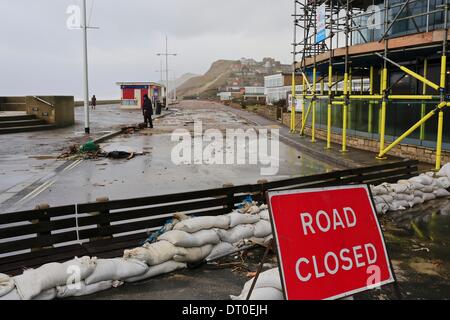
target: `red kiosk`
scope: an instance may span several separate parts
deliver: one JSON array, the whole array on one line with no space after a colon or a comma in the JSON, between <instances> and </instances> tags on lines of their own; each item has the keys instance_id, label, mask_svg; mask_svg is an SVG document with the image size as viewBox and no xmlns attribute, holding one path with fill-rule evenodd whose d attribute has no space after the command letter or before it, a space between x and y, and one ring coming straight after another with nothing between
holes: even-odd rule
<instances>
[{"instance_id":1,"label":"red kiosk","mask_svg":"<svg viewBox=\"0 0 450 320\"><path fill-rule=\"evenodd\" d=\"M165 96L165 87L159 83L151 82L118 82L117 84L121 89L121 109L141 109L143 105L143 98L146 93L152 100L154 102L158 100L162 101Z\"/></svg>"}]
</instances>

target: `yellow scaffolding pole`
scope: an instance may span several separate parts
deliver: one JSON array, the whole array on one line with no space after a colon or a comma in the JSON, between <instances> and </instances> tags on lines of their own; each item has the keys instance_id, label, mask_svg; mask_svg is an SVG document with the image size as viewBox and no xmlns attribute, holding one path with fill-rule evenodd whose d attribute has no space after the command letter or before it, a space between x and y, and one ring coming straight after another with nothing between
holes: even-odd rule
<instances>
[{"instance_id":1,"label":"yellow scaffolding pole","mask_svg":"<svg viewBox=\"0 0 450 320\"><path fill-rule=\"evenodd\" d=\"M353 107L350 103L349 105L347 105L348 110L347 123L347 129L352 129L351 124L352 126L352 111ZM351 96L353 92L353 83L352 68L350 68L349 71L349 77L348 92L349 96Z\"/></svg>"},{"instance_id":2,"label":"yellow scaffolding pole","mask_svg":"<svg viewBox=\"0 0 450 320\"><path fill-rule=\"evenodd\" d=\"M328 91L329 99L327 109L327 149L331 149L331 136L332 116L332 80L333 75L332 70L332 66L333 65L329 64L328 73Z\"/></svg>"},{"instance_id":3,"label":"yellow scaffolding pole","mask_svg":"<svg viewBox=\"0 0 450 320\"><path fill-rule=\"evenodd\" d=\"M435 168L437 171L441 169L441 163L442 149L443 135L444 117L444 113L441 109L439 112L438 121L438 132L437 139L436 158L436 166Z\"/></svg>"},{"instance_id":4,"label":"yellow scaffolding pole","mask_svg":"<svg viewBox=\"0 0 450 320\"><path fill-rule=\"evenodd\" d=\"M375 54L394 65L404 72L418 80L437 91L439 91L441 87L438 85L417 73L404 66L402 66L395 62L377 53ZM441 81L442 79L442 65L441 67ZM445 60L445 55L443 55L442 59Z\"/></svg>"},{"instance_id":5,"label":"yellow scaffolding pole","mask_svg":"<svg viewBox=\"0 0 450 320\"><path fill-rule=\"evenodd\" d=\"M420 139L422 142L425 138L425 128L426 130L425 124L423 124L420 129ZM427 78L428 70L428 60L426 59L424 59L424 71L423 75L426 79ZM426 114L426 104L423 102L422 101L421 108L421 118L423 118ZM422 94L425 96L427 87L425 83L422 83Z\"/></svg>"},{"instance_id":6,"label":"yellow scaffolding pole","mask_svg":"<svg viewBox=\"0 0 450 320\"><path fill-rule=\"evenodd\" d=\"M307 111L305 116L304 123L303 121L300 133L302 135L304 135L304 131L306 126L307 120L309 116L311 110L312 104L313 103L309 103Z\"/></svg>"},{"instance_id":7,"label":"yellow scaffolding pole","mask_svg":"<svg viewBox=\"0 0 450 320\"><path fill-rule=\"evenodd\" d=\"M380 135L380 153L378 157L380 159L384 159L384 155L383 152L385 144L385 134L386 118L387 98L383 98L382 102L381 113ZM382 90L382 92L385 93L387 89L388 75L387 68L383 68L382 85L381 84Z\"/></svg>"},{"instance_id":8,"label":"yellow scaffolding pole","mask_svg":"<svg viewBox=\"0 0 450 320\"><path fill-rule=\"evenodd\" d=\"M342 152L347 152L347 136L346 138L347 130L347 122L348 104L347 99L345 99L343 106L343 119L342 138ZM344 96L348 96L348 73L344 73Z\"/></svg>"},{"instance_id":9,"label":"yellow scaffolding pole","mask_svg":"<svg viewBox=\"0 0 450 320\"><path fill-rule=\"evenodd\" d=\"M441 102L437 107L436 109L430 112L403 134L390 145L386 148L382 150L378 156L378 158L382 158L391 150L400 143L423 124L436 114L436 112L442 112L443 107L447 107L450 106L450 103L445 102Z\"/></svg>"},{"instance_id":10,"label":"yellow scaffolding pole","mask_svg":"<svg viewBox=\"0 0 450 320\"><path fill-rule=\"evenodd\" d=\"M302 105L302 128L304 128L305 124L305 112L304 112L305 107L306 89L306 78L304 72L302 75L302 94L303 98ZM302 133L303 135L303 130Z\"/></svg>"},{"instance_id":11,"label":"yellow scaffolding pole","mask_svg":"<svg viewBox=\"0 0 450 320\"><path fill-rule=\"evenodd\" d=\"M441 164L442 146L443 138L444 118L444 114L442 108L439 112L438 121L437 143L436 152L436 166L435 168L437 171L441 169ZM442 101L445 99L444 92L445 94L446 83L447 67L446 69L447 58L444 50L441 60L441 73L440 77L441 99L441 103L445 103Z\"/></svg>"},{"instance_id":12,"label":"yellow scaffolding pole","mask_svg":"<svg viewBox=\"0 0 450 320\"><path fill-rule=\"evenodd\" d=\"M316 110L316 97L315 99L317 82L316 68L314 66L313 71L313 86L312 91L313 95L312 108L312 127L311 142L316 142L315 138Z\"/></svg>"},{"instance_id":13,"label":"yellow scaffolding pole","mask_svg":"<svg viewBox=\"0 0 450 320\"><path fill-rule=\"evenodd\" d=\"M373 102L369 100L368 122L368 133L372 133L373 131ZM370 71L369 82L370 80L369 87L369 91L371 97L374 93L374 82L373 84L374 76L374 70L373 66L370 66Z\"/></svg>"},{"instance_id":14,"label":"yellow scaffolding pole","mask_svg":"<svg viewBox=\"0 0 450 320\"><path fill-rule=\"evenodd\" d=\"M295 105L296 107L296 89L295 69L292 73L292 89L291 108L291 123L290 128L291 132L295 132L295 121L296 113L295 115L296 110Z\"/></svg>"}]
</instances>

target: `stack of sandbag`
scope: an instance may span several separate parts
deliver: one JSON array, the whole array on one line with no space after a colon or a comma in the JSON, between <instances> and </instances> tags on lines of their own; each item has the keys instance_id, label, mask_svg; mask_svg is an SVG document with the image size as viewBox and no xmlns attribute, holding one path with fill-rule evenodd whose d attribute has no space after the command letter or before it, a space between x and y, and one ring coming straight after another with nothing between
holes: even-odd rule
<instances>
[{"instance_id":1,"label":"stack of sandbag","mask_svg":"<svg viewBox=\"0 0 450 320\"><path fill-rule=\"evenodd\" d=\"M62 263L52 263L46 264L36 269L31 269L25 270L23 274L13 278L15 288L9 294L8 300L51 300L55 298L57 294L57 287L71 284L75 285L79 282L84 280L94 272L97 262L96 258L84 257L75 259Z\"/></svg>"},{"instance_id":2,"label":"stack of sandbag","mask_svg":"<svg viewBox=\"0 0 450 320\"><path fill-rule=\"evenodd\" d=\"M282 300L284 299L280 277L278 268L275 268L261 273L258 278L253 291L250 297L250 300ZM233 300L246 300L253 282L254 278L246 282L242 291L239 296L235 296L231 295L230 298Z\"/></svg>"},{"instance_id":3,"label":"stack of sandbag","mask_svg":"<svg viewBox=\"0 0 450 320\"><path fill-rule=\"evenodd\" d=\"M139 276L147 272L149 268L145 263L132 259L101 259L86 257L73 259L64 263L51 263L43 265L39 268L26 270L23 274L10 279L5 276L0 276L0 299L7 300L51 300L57 298L63 298L84 296L92 294L122 285L124 280L133 277Z\"/></svg>"},{"instance_id":4,"label":"stack of sandbag","mask_svg":"<svg viewBox=\"0 0 450 320\"><path fill-rule=\"evenodd\" d=\"M4 274L0 274L0 300L11 300L7 298L9 297L8 296L15 288L14 280L10 277L9 276Z\"/></svg>"},{"instance_id":5,"label":"stack of sandbag","mask_svg":"<svg viewBox=\"0 0 450 320\"><path fill-rule=\"evenodd\" d=\"M245 206L228 214L220 216L188 217L181 219L168 231L158 236L157 241L134 249L125 251L124 258L132 258L144 262L151 267L158 266L165 263L166 269L171 271L186 267L186 264L197 263L205 260L209 261L237 251L243 247L243 240L253 240L257 243L266 243L272 238L272 230L267 206L258 206L254 203L247 203ZM145 280L145 275L141 277L133 277L132 281ZM148 276L155 276L154 270L149 270Z\"/></svg>"},{"instance_id":6,"label":"stack of sandbag","mask_svg":"<svg viewBox=\"0 0 450 320\"><path fill-rule=\"evenodd\" d=\"M432 172L425 173L407 180L401 180L394 184L384 183L378 186L371 186L372 194L373 194L377 212L380 214L384 214L390 211L395 211L404 210L434 199L450 196L450 192L446 189L450 189L450 167L448 163L440 172L436 174Z\"/></svg>"},{"instance_id":7,"label":"stack of sandbag","mask_svg":"<svg viewBox=\"0 0 450 320\"><path fill-rule=\"evenodd\" d=\"M129 250L125 250L122 258L110 259L100 259L87 257L79 258L63 263L51 263L44 265L39 268L26 270L23 274L13 278L0 274L0 299L7 300L48 300L59 298L75 297L88 295L119 286L127 282L136 282L181 269L186 268L188 263L195 263L224 256L238 250L252 241L259 243L266 243L272 238L272 231L267 206L258 206L254 203L249 203L244 207L229 214L219 216L191 217L178 215L174 218L175 223L168 228L158 237L156 242L147 243L140 247Z\"/></svg>"}]
</instances>

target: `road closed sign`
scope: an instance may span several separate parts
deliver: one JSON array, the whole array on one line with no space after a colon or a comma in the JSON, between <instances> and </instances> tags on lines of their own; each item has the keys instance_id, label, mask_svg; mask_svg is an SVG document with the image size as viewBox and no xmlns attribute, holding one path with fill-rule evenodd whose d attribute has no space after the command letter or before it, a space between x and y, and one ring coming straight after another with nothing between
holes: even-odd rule
<instances>
[{"instance_id":1,"label":"road closed sign","mask_svg":"<svg viewBox=\"0 0 450 320\"><path fill-rule=\"evenodd\" d=\"M280 269L285 295L288 300L310 300L337 299L394 282L394 277L390 264L383 237L367 186L345 186L328 188L291 191L269 192L267 196L277 245Z\"/></svg>"}]
</instances>

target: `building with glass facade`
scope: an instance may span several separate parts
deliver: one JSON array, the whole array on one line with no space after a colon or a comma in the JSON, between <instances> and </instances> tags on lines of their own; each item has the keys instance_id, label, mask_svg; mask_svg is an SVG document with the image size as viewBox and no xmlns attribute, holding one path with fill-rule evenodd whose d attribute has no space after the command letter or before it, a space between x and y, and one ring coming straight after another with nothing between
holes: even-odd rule
<instances>
[{"instance_id":1,"label":"building with glass facade","mask_svg":"<svg viewBox=\"0 0 450 320\"><path fill-rule=\"evenodd\" d=\"M356 136L380 141L380 157L385 156L390 150L384 153L395 140L402 138L399 144L404 144L427 147L438 151L442 132L442 149L450 152L450 112L447 108L449 81L449 70L446 59L447 53L449 8L445 0L413 0L407 1L391 0L349 1L333 0L317 1L306 0L297 2L295 16L296 38L294 42L296 73L306 74L307 78L296 92L296 98L304 100L306 110L302 116L310 128L329 131L336 135ZM317 14L326 7L325 40L319 42L315 35L319 33ZM317 83L324 82L330 85L331 90L324 92L314 89L314 79ZM418 122L433 113L430 117L418 126ZM341 141L345 152L345 136ZM311 115L314 111L315 115L314 124Z\"/></svg>"}]
</instances>

